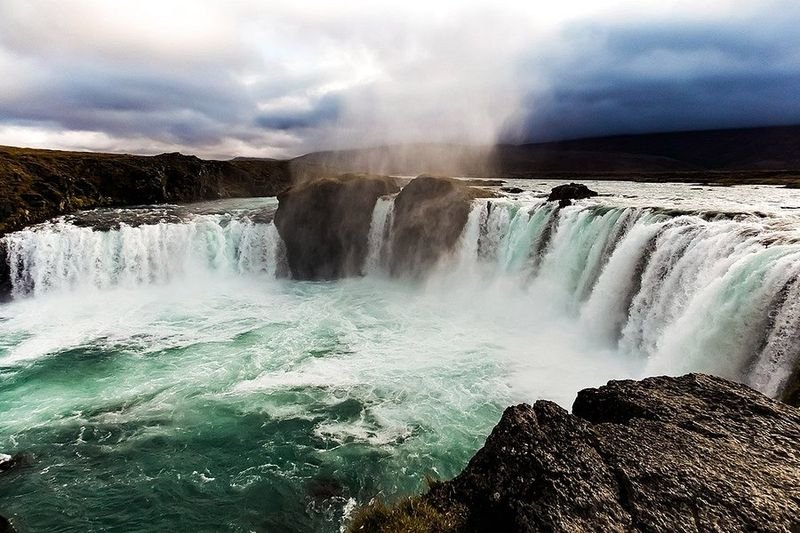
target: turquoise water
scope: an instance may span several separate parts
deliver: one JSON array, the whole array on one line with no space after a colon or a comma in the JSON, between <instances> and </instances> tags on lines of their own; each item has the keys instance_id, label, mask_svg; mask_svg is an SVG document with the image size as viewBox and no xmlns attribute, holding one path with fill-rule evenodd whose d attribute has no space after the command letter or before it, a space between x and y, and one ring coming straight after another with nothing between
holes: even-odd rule
<instances>
[{"instance_id":1,"label":"turquoise water","mask_svg":"<svg viewBox=\"0 0 800 533\"><path fill-rule=\"evenodd\" d=\"M548 395L568 404L573 391L616 374L595 358L582 361L585 347L575 346L573 354L546 370L549 341L525 326L531 315L518 305L505 305L497 289L486 289L480 306L473 305L477 296L449 287L417 287L378 278L330 283L298 283L255 276L244 279L178 283L169 286L47 295L2 306L0 360L9 364L0 370L0 449L33 453L33 465L0 478L3 511L29 531L120 530L336 531L348 504L420 490L426 475L447 478L459 473L509 403Z\"/></svg>"},{"instance_id":2,"label":"turquoise water","mask_svg":"<svg viewBox=\"0 0 800 533\"><path fill-rule=\"evenodd\" d=\"M385 275L392 204L387 198L376 207L369 244L368 277L323 283L299 282L283 279L282 244L269 220L275 199L179 208L164 222L130 223L103 232L64 220L6 237L13 257L15 300L0 306L0 453L28 453L32 464L0 475L0 514L11 517L20 531L339 531L351 509L376 497L390 499L422 490L426 477L452 478L481 445L507 405L547 398L569 408L578 390L617 378L701 370L741 380L775 396L797 359L800 238L795 216L667 216L662 211L601 199L556 211L532 197L476 203L455 252L422 280L390 279ZM102 216L129 221L132 214L120 209Z\"/></svg>"}]
</instances>

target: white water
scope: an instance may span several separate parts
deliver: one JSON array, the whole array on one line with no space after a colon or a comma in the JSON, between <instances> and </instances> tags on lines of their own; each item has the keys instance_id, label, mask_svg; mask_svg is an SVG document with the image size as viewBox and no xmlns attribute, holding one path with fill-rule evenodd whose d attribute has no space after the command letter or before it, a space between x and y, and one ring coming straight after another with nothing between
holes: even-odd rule
<instances>
[{"instance_id":1,"label":"white water","mask_svg":"<svg viewBox=\"0 0 800 533\"><path fill-rule=\"evenodd\" d=\"M39 295L55 291L105 289L117 286L132 287L150 284L166 284L177 279L266 273L273 278L282 266L282 248L279 235L273 224L256 224L247 219L239 220L219 215L198 215L183 223L161 223L134 227L123 224L115 231L98 231L61 221L14 233L5 237L10 269L13 295L18 297L29 294Z\"/></svg>"},{"instance_id":2,"label":"white water","mask_svg":"<svg viewBox=\"0 0 800 533\"><path fill-rule=\"evenodd\" d=\"M389 255L390 251L388 244L391 240L391 230L393 219L394 196L385 196L378 199L374 208L368 235L368 251L365 263L364 272L369 275L375 275L385 271L389 263L390 259Z\"/></svg>"},{"instance_id":3,"label":"white water","mask_svg":"<svg viewBox=\"0 0 800 533\"><path fill-rule=\"evenodd\" d=\"M466 263L473 275L479 265L482 280L516 277L537 296L559 304L562 314L572 317L581 335L618 353L619 357L642 361L645 374L705 371L742 381L775 397L798 364L800 345L798 341L797 278L800 273L800 236L795 220L752 217L709 221L697 216L667 216L649 209L572 206L555 213L550 206L495 200L475 204L455 255L459 272L464 272ZM558 217L551 239L542 251L539 246L548 219Z\"/></svg>"},{"instance_id":4,"label":"white water","mask_svg":"<svg viewBox=\"0 0 800 533\"><path fill-rule=\"evenodd\" d=\"M558 210L536 198L476 200L453 255L432 271L428 287L458 286L458 290L478 294L495 286L513 287L507 301L539 309L544 301L592 343L642 365L644 373L678 373L695 370L708 371L745 382L775 396L781 391L797 362L799 352L797 302L800 267L800 235L795 217L715 216L713 221L696 215L669 216L653 209L585 204ZM254 223L247 215L193 214L183 221L120 227L111 231L98 231L61 220L6 236L14 296L18 297L68 291L106 290L115 287L129 288L185 282L210 284L232 276L260 276L254 283L276 278L285 268L282 244L273 223ZM368 237L368 251L363 271L369 276L388 276L394 198L385 196L376 202Z\"/></svg>"}]
</instances>

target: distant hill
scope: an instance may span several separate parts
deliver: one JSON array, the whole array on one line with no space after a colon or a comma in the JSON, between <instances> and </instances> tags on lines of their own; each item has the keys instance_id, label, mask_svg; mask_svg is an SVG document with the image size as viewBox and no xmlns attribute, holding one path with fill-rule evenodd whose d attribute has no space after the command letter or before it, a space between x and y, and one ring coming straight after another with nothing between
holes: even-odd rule
<instances>
[{"instance_id":1,"label":"distant hill","mask_svg":"<svg viewBox=\"0 0 800 533\"><path fill-rule=\"evenodd\" d=\"M275 158L261 157L255 157L241 156L237 156L229 160L234 162L243 161L279 161Z\"/></svg>"},{"instance_id":2,"label":"distant hill","mask_svg":"<svg viewBox=\"0 0 800 533\"><path fill-rule=\"evenodd\" d=\"M511 147L510 153L526 153L532 156L542 153L582 152L627 157L645 158L651 162L659 161L664 164L673 164L677 166L711 170L779 170L800 168L800 126L754 128L677 132L590 138L549 143L529 144Z\"/></svg>"},{"instance_id":3,"label":"distant hill","mask_svg":"<svg viewBox=\"0 0 800 533\"><path fill-rule=\"evenodd\" d=\"M311 153L292 160L293 169L297 174L327 172L367 172L414 175L424 173L473 176L506 176L529 177L560 174L578 174L617 173L621 174L694 172L703 171L800 171L800 126L755 128L630 135L517 145L499 145L494 147L436 144L401 145L362 149Z\"/></svg>"}]
</instances>

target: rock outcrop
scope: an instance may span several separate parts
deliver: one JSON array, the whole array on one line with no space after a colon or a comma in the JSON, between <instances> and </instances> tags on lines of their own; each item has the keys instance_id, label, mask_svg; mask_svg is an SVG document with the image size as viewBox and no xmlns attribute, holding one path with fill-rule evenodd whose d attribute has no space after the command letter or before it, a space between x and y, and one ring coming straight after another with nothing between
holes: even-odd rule
<instances>
[{"instance_id":1,"label":"rock outcrop","mask_svg":"<svg viewBox=\"0 0 800 533\"><path fill-rule=\"evenodd\" d=\"M127 206L144 204L190 202L228 197L273 196L290 184L289 162L264 160L210 161L174 153L150 157L116 154L70 152L0 147L0 235L77 210L105 206Z\"/></svg>"},{"instance_id":2,"label":"rock outcrop","mask_svg":"<svg viewBox=\"0 0 800 533\"><path fill-rule=\"evenodd\" d=\"M287 260L293 278L305 280L327 280L360 275L366 257L369 228L375 203L380 196L397 192L399 188L394 179L382 176L343 175L335 178L323 178L296 185L278 195L279 206L275 216L275 224L286 246Z\"/></svg>"},{"instance_id":3,"label":"rock outcrop","mask_svg":"<svg viewBox=\"0 0 800 533\"><path fill-rule=\"evenodd\" d=\"M456 179L421 176L414 179L404 187L395 200L392 231L391 268L392 274L417 276L425 272L445 254L451 251L456 243L467 221L473 199L481 197L493 197L494 193L467 185Z\"/></svg>"},{"instance_id":4,"label":"rock outcrop","mask_svg":"<svg viewBox=\"0 0 800 533\"><path fill-rule=\"evenodd\" d=\"M558 201L560 207L565 207L571 204L571 200L588 198L598 196L597 192L590 189L585 185L577 183L570 183L557 186L551 189L551 191L546 201Z\"/></svg>"},{"instance_id":5,"label":"rock outcrop","mask_svg":"<svg viewBox=\"0 0 800 533\"><path fill-rule=\"evenodd\" d=\"M403 504L403 523L422 520L435 525L418 531L649 531L792 532L800 530L800 411L739 384L699 373L676 378L660 377L636 381L610 381L606 386L579 392L571 414L547 400L510 407L464 471L452 481L435 484L427 494ZM359 531L360 524L369 523L374 531L395 531L399 513L380 512L383 522L368 522L373 516L369 507L357 514L350 530ZM424 517L410 516L416 509L424 509Z\"/></svg>"}]
</instances>

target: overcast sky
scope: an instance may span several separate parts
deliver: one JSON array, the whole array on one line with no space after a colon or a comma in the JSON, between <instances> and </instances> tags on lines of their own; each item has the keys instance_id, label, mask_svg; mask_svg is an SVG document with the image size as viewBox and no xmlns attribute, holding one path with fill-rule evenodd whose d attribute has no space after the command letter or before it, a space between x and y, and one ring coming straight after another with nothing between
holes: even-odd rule
<instances>
[{"instance_id":1,"label":"overcast sky","mask_svg":"<svg viewBox=\"0 0 800 533\"><path fill-rule=\"evenodd\" d=\"M459 1L216 1L0 0L0 144L142 153L180 151L213 158L240 155L284 157L315 150L400 142L490 143L556 139L619 133L800 123L800 3L796 0L549 0L545 2Z\"/></svg>"}]
</instances>

